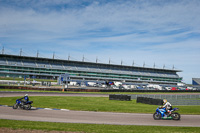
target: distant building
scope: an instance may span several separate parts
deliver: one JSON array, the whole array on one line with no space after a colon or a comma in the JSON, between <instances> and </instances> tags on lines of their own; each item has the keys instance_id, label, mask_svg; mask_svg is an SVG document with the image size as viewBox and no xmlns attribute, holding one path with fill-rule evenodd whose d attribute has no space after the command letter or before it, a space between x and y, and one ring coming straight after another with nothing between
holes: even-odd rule
<instances>
[{"instance_id":1,"label":"distant building","mask_svg":"<svg viewBox=\"0 0 200 133\"><path fill-rule=\"evenodd\" d=\"M195 85L200 85L200 78L192 78L192 85L197 86Z\"/></svg>"},{"instance_id":2,"label":"distant building","mask_svg":"<svg viewBox=\"0 0 200 133\"><path fill-rule=\"evenodd\" d=\"M179 77L178 72L181 72L181 70L168 69L156 68L141 67L133 66L118 65L101 63L88 62L68 60L55 59L36 57L24 56L12 55L0 54L0 77L17 77L24 78L24 77L28 78L49 79L57 79L62 74L69 74L71 80L97 81L103 81L108 82L113 81L117 81L129 83L156 84L176 85L182 82L182 77Z\"/></svg>"}]
</instances>

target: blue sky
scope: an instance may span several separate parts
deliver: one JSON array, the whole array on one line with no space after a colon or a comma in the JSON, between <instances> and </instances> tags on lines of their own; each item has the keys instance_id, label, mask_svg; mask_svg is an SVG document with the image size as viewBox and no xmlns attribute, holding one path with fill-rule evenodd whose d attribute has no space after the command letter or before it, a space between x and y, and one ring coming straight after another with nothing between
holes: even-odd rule
<instances>
[{"instance_id":1,"label":"blue sky","mask_svg":"<svg viewBox=\"0 0 200 133\"><path fill-rule=\"evenodd\" d=\"M176 69L184 71L178 74L183 78L183 82L191 83L193 78L200 78L200 4L199 0L123 0L36 0L0 0L0 48L7 54L14 54L19 55L21 48L24 56L35 56L39 50L39 57L52 58L54 52L57 59L67 59L69 54L72 60L81 61L84 55L86 61L95 63L97 56L100 63L108 63L110 58L112 64L120 64L122 59L124 65L132 65L133 60L136 66L142 66L145 62L145 67L153 67L154 62L157 68L163 68L164 64L166 69L172 69L173 65Z\"/></svg>"}]
</instances>

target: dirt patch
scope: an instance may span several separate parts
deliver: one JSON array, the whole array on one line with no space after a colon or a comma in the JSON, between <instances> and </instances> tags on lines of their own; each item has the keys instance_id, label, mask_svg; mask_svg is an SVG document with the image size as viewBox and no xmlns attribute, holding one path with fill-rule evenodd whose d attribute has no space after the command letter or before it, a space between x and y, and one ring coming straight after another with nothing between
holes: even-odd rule
<instances>
[{"instance_id":1,"label":"dirt patch","mask_svg":"<svg viewBox=\"0 0 200 133\"><path fill-rule=\"evenodd\" d=\"M37 130L32 130L18 129L4 128L0 128L0 133L85 133L83 132L77 132L63 131L51 131Z\"/></svg>"}]
</instances>

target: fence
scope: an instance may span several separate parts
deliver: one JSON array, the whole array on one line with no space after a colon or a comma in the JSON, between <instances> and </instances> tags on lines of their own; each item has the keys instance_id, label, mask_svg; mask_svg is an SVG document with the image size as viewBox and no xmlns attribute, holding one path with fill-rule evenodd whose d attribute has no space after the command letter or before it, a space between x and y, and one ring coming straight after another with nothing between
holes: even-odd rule
<instances>
[{"instance_id":1,"label":"fence","mask_svg":"<svg viewBox=\"0 0 200 133\"><path fill-rule=\"evenodd\" d=\"M131 97L131 99L137 99L137 97L144 97L156 99L166 99L173 105L200 105L200 94L194 94L190 95L186 94L188 95L130 95Z\"/></svg>"}]
</instances>

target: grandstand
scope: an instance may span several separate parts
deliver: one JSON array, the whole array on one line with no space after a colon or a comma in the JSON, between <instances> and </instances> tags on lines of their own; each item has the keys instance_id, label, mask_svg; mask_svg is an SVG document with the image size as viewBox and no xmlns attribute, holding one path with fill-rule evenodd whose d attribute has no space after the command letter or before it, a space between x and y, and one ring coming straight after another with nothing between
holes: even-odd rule
<instances>
[{"instance_id":1,"label":"grandstand","mask_svg":"<svg viewBox=\"0 0 200 133\"><path fill-rule=\"evenodd\" d=\"M192 85L196 85L200 86L200 78L192 78Z\"/></svg>"},{"instance_id":2,"label":"grandstand","mask_svg":"<svg viewBox=\"0 0 200 133\"><path fill-rule=\"evenodd\" d=\"M177 85L177 83L181 83L182 79L176 72L181 72L180 70L153 68L142 67L132 66L119 65L99 63L87 62L68 60L54 59L38 57L23 56L15 55L0 54L0 76L7 77L19 77L23 78L25 76L29 78L35 77L41 79L56 79L62 74L66 73L70 75L70 80L103 81L120 81L130 83L149 83L158 84Z\"/></svg>"}]
</instances>

